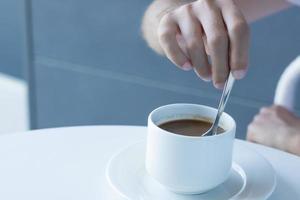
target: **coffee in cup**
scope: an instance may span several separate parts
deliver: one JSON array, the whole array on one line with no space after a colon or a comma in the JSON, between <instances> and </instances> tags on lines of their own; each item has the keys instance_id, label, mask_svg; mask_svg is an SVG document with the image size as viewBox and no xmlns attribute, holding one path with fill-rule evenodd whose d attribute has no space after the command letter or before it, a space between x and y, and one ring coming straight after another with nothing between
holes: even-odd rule
<instances>
[{"instance_id":1,"label":"coffee in cup","mask_svg":"<svg viewBox=\"0 0 300 200\"><path fill-rule=\"evenodd\" d=\"M168 121L158 125L161 128L169 132L182 135L191 136L201 136L205 133L211 128L213 123L212 123L210 119L200 118L196 119L181 119ZM223 128L219 126L218 129L217 133L220 134L224 132Z\"/></svg>"}]
</instances>

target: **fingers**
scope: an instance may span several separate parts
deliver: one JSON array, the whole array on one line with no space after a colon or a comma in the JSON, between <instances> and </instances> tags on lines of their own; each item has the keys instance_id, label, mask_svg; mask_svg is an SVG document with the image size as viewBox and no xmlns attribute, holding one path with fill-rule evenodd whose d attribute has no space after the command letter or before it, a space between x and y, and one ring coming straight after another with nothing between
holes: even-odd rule
<instances>
[{"instance_id":1,"label":"fingers","mask_svg":"<svg viewBox=\"0 0 300 200\"><path fill-rule=\"evenodd\" d=\"M257 134L255 134L255 129L251 123L250 126L249 124L247 130L247 134L246 138L247 140L252 142L256 142L258 141L257 138Z\"/></svg>"},{"instance_id":2,"label":"fingers","mask_svg":"<svg viewBox=\"0 0 300 200\"><path fill-rule=\"evenodd\" d=\"M298 150L297 146L300 144L295 140L295 136L298 136L299 128L299 121L296 122L297 119L291 117L291 113L281 106L273 105L273 106L261 108L259 114L254 117L253 121L249 124L247 132L247 139L250 141L277 148L290 152L294 152Z\"/></svg>"},{"instance_id":3,"label":"fingers","mask_svg":"<svg viewBox=\"0 0 300 200\"><path fill-rule=\"evenodd\" d=\"M212 66L212 76L213 82L215 87L219 89L223 88L225 82L228 76L229 71L228 60L228 37L221 13L218 7L210 1L197 1L194 5L194 12L201 23L207 39L208 50L210 54ZM203 12L198 12L200 10Z\"/></svg>"},{"instance_id":4,"label":"fingers","mask_svg":"<svg viewBox=\"0 0 300 200\"><path fill-rule=\"evenodd\" d=\"M250 122L252 123L248 125L247 130L247 140L253 142L257 142L261 141L263 136L255 133L259 132L258 131L258 128L254 122Z\"/></svg>"},{"instance_id":5,"label":"fingers","mask_svg":"<svg viewBox=\"0 0 300 200\"><path fill-rule=\"evenodd\" d=\"M270 107L262 107L257 115L254 117L252 122L248 125L247 134L247 140L265 145L275 147L280 147L280 139L282 135L280 132L281 127L280 123L274 115L274 110Z\"/></svg>"},{"instance_id":6,"label":"fingers","mask_svg":"<svg viewBox=\"0 0 300 200\"><path fill-rule=\"evenodd\" d=\"M250 126L248 129L247 136L247 140L252 142L261 144L269 146L272 146L272 143L269 141L267 136L263 134L257 134L256 130Z\"/></svg>"},{"instance_id":7,"label":"fingers","mask_svg":"<svg viewBox=\"0 0 300 200\"><path fill-rule=\"evenodd\" d=\"M198 20L191 11L192 8L190 3L178 9L175 15L177 16L177 22L185 42L187 53L191 61L191 63L197 75L204 80L211 80L211 75L210 66L208 60L205 50L202 37L203 35L201 26Z\"/></svg>"},{"instance_id":8,"label":"fingers","mask_svg":"<svg viewBox=\"0 0 300 200\"><path fill-rule=\"evenodd\" d=\"M176 37L177 32L178 34L178 26L172 14L167 14L160 20L160 25L158 29L158 36L160 44L166 55L174 64L181 68L185 70L189 70L193 68L188 58L179 46Z\"/></svg>"},{"instance_id":9,"label":"fingers","mask_svg":"<svg viewBox=\"0 0 300 200\"><path fill-rule=\"evenodd\" d=\"M264 123L254 120L251 124L250 123L247 129L247 140L256 143L258 143L269 146L273 146L274 144L275 135L271 135L263 129Z\"/></svg>"},{"instance_id":10,"label":"fingers","mask_svg":"<svg viewBox=\"0 0 300 200\"><path fill-rule=\"evenodd\" d=\"M229 55L229 65L232 71L233 75L236 79L240 79L244 77L246 73L248 64L249 36L249 29L246 21L242 14L236 5L233 3L230 4L226 2L222 7L222 12L223 18L227 28L229 39L230 44Z\"/></svg>"},{"instance_id":11,"label":"fingers","mask_svg":"<svg viewBox=\"0 0 300 200\"><path fill-rule=\"evenodd\" d=\"M251 123L248 125L247 130L247 140L258 143L264 143L265 134L258 134L261 132L265 132L260 129L264 126L265 117L266 118L270 115L268 107L263 107L259 110L259 114L255 115Z\"/></svg>"},{"instance_id":12,"label":"fingers","mask_svg":"<svg viewBox=\"0 0 300 200\"><path fill-rule=\"evenodd\" d=\"M249 34L249 29L247 23L239 9L231 0L227 1L209 0L199 0L179 7L171 11L162 18L159 25L158 32L159 42L166 56L176 65L185 70L194 69L198 76L205 80L212 79L215 87L221 89L224 85L230 70L232 70L233 75L236 79L240 79L244 77L246 73L248 64Z\"/></svg>"}]
</instances>

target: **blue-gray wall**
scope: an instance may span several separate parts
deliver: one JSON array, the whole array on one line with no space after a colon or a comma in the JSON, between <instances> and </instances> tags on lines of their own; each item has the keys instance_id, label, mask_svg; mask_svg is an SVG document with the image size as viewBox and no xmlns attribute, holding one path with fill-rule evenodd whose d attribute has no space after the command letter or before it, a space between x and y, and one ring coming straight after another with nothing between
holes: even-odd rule
<instances>
[{"instance_id":1,"label":"blue-gray wall","mask_svg":"<svg viewBox=\"0 0 300 200\"><path fill-rule=\"evenodd\" d=\"M23 60L23 56L24 46L22 41L24 32L23 31L23 20L24 16L22 4L20 4L20 0L1 0L0 3L0 72L14 76L19 78L23 78L24 69Z\"/></svg>"},{"instance_id":2,"label":"blue-gray wall","mask_svg":"<svg viewBox=\"0 0 300 200\"><path fill-rule=\"evenodd\" d=\"M34 62L32 69L35 75L33 88L31 95L36 103L32 113L36 119L33 124L37 128L60 126L96 124L122 124L145 125L147 114L154 108L164 104L179 102L189 102L216 106L220 95L211 85L200 81L193 73L180 71L168 61L154 54L145 44L140 33L141 16L151 0L116 0L110 1L88 0L84 1L76 0L33 0L32 8L33 12ZM235 86L227 111L234 116L238 124L238 138L244 138L247 125L261 106L272 104L275 86L278 79L285 66L300 53L300 8L293 8L252 25L252 39L250 71L246 79L238 82Z\"/></svg>"}]
</instances>

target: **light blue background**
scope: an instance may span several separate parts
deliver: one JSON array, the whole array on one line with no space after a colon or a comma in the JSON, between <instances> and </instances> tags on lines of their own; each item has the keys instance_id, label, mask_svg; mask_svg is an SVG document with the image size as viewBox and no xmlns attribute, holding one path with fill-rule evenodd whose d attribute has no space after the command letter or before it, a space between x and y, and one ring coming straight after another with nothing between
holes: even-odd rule
<instances>
[{"instance_id":1,"label":"light blue background","mask_svg":"<svg viewBox=\"0 0 300 200\"><path fill-rule=\"evenodd\" d=\"M0 3L0 72L8 74L19 78L23 77L24 72L23 63L23 57L22 57L24 49L23 38L23 30L22 17L25 18L22 14L22 8L19 0L1 0Z\"/></svg>"},{"instance_id":2,"label":"light blue background","mask_svg":"<svg viewBox=\"0 0 300 200\"><path fill-rule=\"evenodd\" d=\"M60 126L96 124L122 124L145 125L148 113L154 108L164 104L179 102L187 102L217 106L217 101L220 96L220 92L213 89L211 85L200 81L193 73L180 71L168 61L152 52L146 45L141 36L140 30L141 18L145 9L151 1L131 0L124 1L118 0L107 1L91 0L82 1L78 0L33 0L32 8L33 12L34 64L30 69L35 75L30 96L35 100L31 111L35 119L33 125L37 128ZM300 8L292 8L286 11L267 18L251 25L252 33L250 70L247 78L236 83L232 97L226 110L236 119L238 126L237 137L244 138L247 125L261 106L272 104L274 92L277 81L285 66L300 53ZM11 11L0 12L1 18L9 18L10 24L5 19L4 30L0 34L0 40L10 44L10 54L12 59L8 56L1 60L0 69L20 77L19 40L17 21L18 14L13 12L13 4L16 0L4 0L10 7ZM8 54L6 46L1 44L1 57ZM10 70L6 66L14 66Z\"/></svg>"}]
</instances>

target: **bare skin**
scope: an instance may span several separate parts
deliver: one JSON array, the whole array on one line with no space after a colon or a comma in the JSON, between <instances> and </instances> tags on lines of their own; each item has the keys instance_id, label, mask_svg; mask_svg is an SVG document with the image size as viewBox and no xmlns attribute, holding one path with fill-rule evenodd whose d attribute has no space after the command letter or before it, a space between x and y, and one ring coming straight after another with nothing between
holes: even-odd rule
<instances>
[{"instance_id":1,"label":"bare skin","mask_svg":"<svg viewBox=\"0 0 300 200\"><path fill-rule=\"evenodd\" d=\"M247 138L249 141L258 143L277 148L300 156L300 118L296 116L292 113L286 109L280 106L274 106L261 108L260 112L255 116L253 120L248 127Z\"/></svg>"},{"instance_id":2,"label":"bare skin","mask_svg":"<svg viewBox=\"0 0 300 200\"><path fill-rule=\"evenodd\" d=\"M248 23L259 19L287 8L291 5L284 0L179 0L154 0L145 13L143 20L142 27L143 35L149 46L158 53L165 56L179 68L187 71L193 69L200 78L207 81L213 80L214 87L221 89L230 70L232 70L233 74L236 79L242 79L246 74L248 63L249 37L249 30ZM247 136L248 140L281 149L295 154L300 155L300 119L285 109L277 106L273 106L269 108L263 108L253 121L249 126Z\"/></svg>"},{"instance_id":3,"label":"bare skin","mask_svg":"<svg viewBox=\"0 0 300 200\"><path fill-rule=\"evenodd\" d=\"M200 0L196 1L190 0L155 0L149 7L144 16L142 27L143 34L150 47L159 53L164 55L177 66L184 70L189 70L194 69L197 75L204 80L209 81L212 79L215 87L221 89L228 75L229 70L232 70L233 74L236 79L240 79L244 77L246 73L248 64L249 36L249 31L248 22L252 21L289 7L289 4L282 0Z\"/></svg>"}]
</instances>

